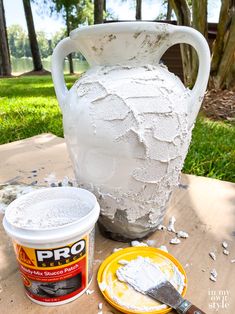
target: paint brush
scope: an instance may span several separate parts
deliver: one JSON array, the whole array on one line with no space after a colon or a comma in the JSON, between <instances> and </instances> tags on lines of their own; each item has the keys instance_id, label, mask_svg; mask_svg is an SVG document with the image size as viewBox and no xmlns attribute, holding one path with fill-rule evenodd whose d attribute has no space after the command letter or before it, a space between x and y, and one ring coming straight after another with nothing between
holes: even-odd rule
<instances>
[{"instance_id":1,"label":"paint brush","mask_svg":"<svg viewBox=\"0 0 235 314\"><path fill-rule=\"evenodd\" d=\"M135 290L144 294L160 302L169 306L177 311L177 313L184 314L206 314L190 302L184 299L181 295L175 288L172 283L168 281L165 275L158 266L150 261L150 259L141 257L139 256L137 259L129 261L127 265L119 267L116 273L119 280L127 283L132 286ZM174 284L184 286L184 279L181 278L177 284L174 280ZM180 278L181 273L178 273L177 278Z\"/></svg>"}]
</instances>

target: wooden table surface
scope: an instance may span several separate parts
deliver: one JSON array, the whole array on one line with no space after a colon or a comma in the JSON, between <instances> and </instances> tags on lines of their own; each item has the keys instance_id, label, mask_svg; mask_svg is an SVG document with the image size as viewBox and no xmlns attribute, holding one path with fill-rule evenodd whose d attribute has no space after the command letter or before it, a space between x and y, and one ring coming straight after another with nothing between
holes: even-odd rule
<instances>
[{"instance_id":1,"label":"wooden table surface","mask_svg":"<svg viewBox=\"0 0 235 314\"><path fill-rule=\"evenodd\" d=\"M149 238L155 240L156 246L166 245L170 253L180 260L186 271L188 278L188 289L186 297L207 313L235 313L235 264L230 261L235 258L235 184L206 178L187 175L182 175L182 185L174 192L164 221L166 225L173 214L176 218L176 229L189 232L190 237L177 245L170 245L169 240L174 237L172 233L165 231L157 231ZM70 313L93 314L98 313L98 303L103 302L103 314L119 313L105 301L98 289L96 281L96 276L99 265L105 258L111 254L114 248L127 247L129 243L122 243L103 238L97 230L94 266L94 278L90 288L95 290L92 295L83 295L76 300L66 305L55 307L43 307L33 303L25 296L11 242L1 226L0 235L0 314L18 313L23 314L32 313L36 314L47 313ZM73 172L63 139L54 136L50 134L43 134L32 138L0 146L0 184L15 181L28 183L37 180L37 184L45 185L44 178L51 173L55 174L57 178L62 179L65 175L73 178ZM224 256L221 244L223 240L228 242L230 254ZM210 272L214 267L218 273L217 282L209 281ZM209 257L209 251L215 251L217 256L216 262ZM32 177L32 170L37 170L37 177Z\"/></svg>"}]
</instances>

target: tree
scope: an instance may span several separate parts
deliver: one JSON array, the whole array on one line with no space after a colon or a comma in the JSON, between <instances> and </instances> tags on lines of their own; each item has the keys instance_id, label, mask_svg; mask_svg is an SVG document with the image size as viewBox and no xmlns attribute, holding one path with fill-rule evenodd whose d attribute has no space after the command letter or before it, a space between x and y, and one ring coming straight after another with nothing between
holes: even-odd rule
<instances>
[{"instance_id":1,"label":"tree","mask_svg":"<svg viewBox=\"0 0 235 314\"><path fill-rule=\"evenodd\" d=\"M217 31L217 36L215 41L213 45L212 54L210 85L215 88L234 87L235 84L234 73L233 74L234 69L232 66L235 62L235 53L234 55L235 47L235 4L233 0L223 0L221 6L218 26Z\"/></svg>"},{"instance_id":2,"label":"tree","mask_svg":"<svg viewBox=\"0 0 235 314\"><path fill-rule=\"evenodd\" d=\"M189 45L183 44L181 44L180 47L183 67L184 81L186 85L191 86L193 85L193 78L192 74L193 64L193 54L192 49ZM189 6L186 0L169 0L170 5L176 14L177 20L178 25L191 26L191 14Z\"/></svg>"},{"instance_id":3,"label":"tree","mask_svg":"<svg viewBox=\"0 0 235 314\"><path fill-rule=\"evenodd\" d=\"M172 8L169 0L162 0L162 4L160 13L157 15L155 20L157 21L160 20L169 20L167 21L171 20L172 16Z\"/></svg>"},{"instance_id":4,"label":"tree","mask_svg":"<svg viewBox=\"0 0 235 314\"><path fill-rule=\"evenodd\" d=\"M99 24L103 23L103 14L104 4L104 0L94 0L94 24Z\"/></svg>"},{"instance_id":5,"label":"tree","mask_svg":"<svg viewBox=\"0 0 235 314\"><path fill-rule=\"evenodd\" d=\"M172 7L171 6L170 1L167 1L167 9L166 20L171 20L172 11Z\"/></svg>"},{"instance_id":6,"label":"tree","mask_svg":"<svg viewBox=\"0 0 235 314\"><path fill-rule=\"evenodd\" d=\"M27 57L31 57L31 53L30 48L28 36L20 25L15 24L8 27L8 38L10 53L12 57L18 58Z\"/></svg>"},{"instance_id":7,"label":"tree","mask_svg":"<svg viewBox=\"0 0 235 314\"><path fill-rule=\"evenodd\" d=\"M141 20L142 16L142 0L136 0L136 20Z\"/></svg>"},{"instance_id":8,"label":"tree","mask_svg":"<svg viewBox=\"0 0 235 314\"><path fill-rule=\"evenodd\" d=\"M51 40L52 42L52 48L54 49L59 42L66 36L66 31L64 28L56 32L53 36Z\"/></svg>"},{"instance_id":9,"label":"tree","mask_svg":"<svg viewBox=\"0 0 235 314\"><path fill-rule=\"evenodd\" d=\"M11 56L17 58L27 57L31 57L31 53L30 49L29 40L27 35L23 28L19 25L15 24L16 25L12 25L7 29L8 33L8 36L10 52ZM47 36L45 32L41 31L37 33L37 39L40 50L40 55L41 53L42 58L46 58L52 54L53 50L60 40L61 41L66 35L66 29L62 29L55 33L51 39L47 38Z\"/></svg>"},{"instance_id":10,"label":"tree","mask_svg":"<svg viewBox=\"0 0 235 314\"><path fill-rule=\"evenodd\" d=\"M33 62L34 67L34 71L39 71L43 70L42 61L41 63L41 58L38 45L36 33L35 31L33 17L31 7L30 0L23 0L23 3L27 25L29 39Z\"/></svg>"},{"instance_id":11,"label":"tree","mask_svg":"<svg viewBox=\"0 0 235 314\"><path fill-rule=\"evenodd\" d=\"M210 79L209 81L211 87L220 88L234 88L235 81L233 73L234 69L233 66L235 59L234 50L235 52L235 5L234 0L223 0L221 3L220 15L217 30L217 36L212 48L212 59ZM207 38L207 0L196 1L198 0L192 0L192 20L188 4L186 0L169 0L172 7L177 17L178 24L188 26L192 26L202 33ZM185 48L181 49L182 55L185 83L189 85L192 85L195 79L197 70L197 63L196 54L192 52L192 48Z\"/></svg>"},{"instance_id":12,"label":"tree","mask_svg":"<svg viewBox=\"0 0 235 314\"><path fill-rule=\"evenodd\" d=\"M86 24L90 25L94 24L94 5L91 0L82 0L84 1L79 1L77 5L77 23L76 27L80 25L82 25Z\"/></svg>"},{"instance_id":13,"label":"tree","mask_svg":"<svg viewBox=\"0 0 235 314\"><path fill-rule=\"evenodd\" d=\"M48 40L46 33L42 31L41 31L37 33L37 37L40 50L40 53L42 58L46 58L50 55L51 55L53 51L52 46L52 42L49 38Z\"/></svg>"},{"instance_id":14,"label":"tree","mask_svg":"<svg viewBox=\"0 0 235 314\"><path fill-rule=\"evenodd\" d=\"M207 0L199 0L201 1L196 0L192 0L192 26L203 34L206 39L208 36L208 32L207 13Z\"/></svg>"},{"instance_id":15,"label":"tree","mask_svg":"<svg viewBox=\"0 0 235 314\"><path fill-rule=\"evenodd\" d=\"M77 11L77 5L78 7L80 1L76 0L51 0L52 4L51 9L51 14L54 10L55 11L62 14L65 21L66 27L66 34L68 37L70 33L73 28L77 27L78 22ZM74 73L73 63L73 59L72 54L68 55L69 64L70 74ZM47 1L44 1L45 4L47 4Z\"/></svg>"},{"instance_id":16,"label":"tree","mask_svg":"<svg viewBox=\"0 0 235 314\"><path fill-rule=\"evenodd\" d=\"M71 8L67 0L66 2L65 0L64 5L65 16L66 28L67 36L69 36L71 30L70 15ZM72 57L72 53L68 55L69 64L70 74L74 74L73 62Z\"/></svg>"},{"instance_id":17,"label":"tree","mask_svg":"<svg viewBox=\"0 0 235 314\"><path fill-rule=\"evenodd\" d=\"M69 36L71 30L77 27L82 24L92 24L94 20L93 19L93 3L89 0L32 0L40 6L40 10L43 15L47 14L52 15L56 13L62 15L65 21L66 27L66 35ZM74 73L73 65L72 54L68 55L69 62L70 74Z\"/></svg>"},{"instance_id":18,"label":"tree","mask_svg":"<svg viewBox=\"0 0 235 314\"><path fill-rule=\"evenodd\" d=\"M0 0L0 35L1 33L0 40L0 75L5 76L10 76L11 74L11 66L9 49L8 42L6 26L5 13L3 2L3 0Z\"/></svg>"}]
</instances>

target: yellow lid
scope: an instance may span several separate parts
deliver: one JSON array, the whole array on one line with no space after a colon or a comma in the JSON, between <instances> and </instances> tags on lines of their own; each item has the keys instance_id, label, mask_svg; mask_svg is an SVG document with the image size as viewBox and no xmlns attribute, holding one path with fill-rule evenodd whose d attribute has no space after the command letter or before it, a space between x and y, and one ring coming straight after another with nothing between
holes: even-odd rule
<instances>
[{"instance_id":1,"label":"yellow lid","mask_svg":"<svg viewBox=\"0 0 235 314\"><path fill-rule=\"evenodd\" d=\"M175 276L175 265L184 277L184 286L181 293L183 297L186 294L187 282L186 274L182 266L177 259L168 253L159 249L150 247L129 247L131 248L126 248L114 253L104 260L99 269L97 276L98 284L102 293L107 301L115 308L124 313L153 314L164 314L170 312L171 308L136 291L127 284L118 280L116 274L117 269L121 266L123 260L130 261L140 256L150 258L151 262L157 264L164 273L168 275L169 279L173 276ZM157 310L156 306L160 306Z\"/></svg>"}]
</instances>

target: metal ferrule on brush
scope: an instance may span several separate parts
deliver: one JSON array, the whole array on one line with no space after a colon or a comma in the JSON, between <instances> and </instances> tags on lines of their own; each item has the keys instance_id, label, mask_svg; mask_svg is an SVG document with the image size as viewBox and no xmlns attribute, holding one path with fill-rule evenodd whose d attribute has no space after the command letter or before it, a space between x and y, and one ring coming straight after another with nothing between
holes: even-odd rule
<instances>
[{"instance_id":1,"label":"metal ferrule on brush","mask_svg":"<svg viewBox=\"0 0 235 314\"><path fill-rule=\"evenodd\" d=\"M177 312L181 314L185 314L191 306L192 305L189 301L185 300L183 300L183 301L177 308Z\"/></svg>"}]
</instances>

